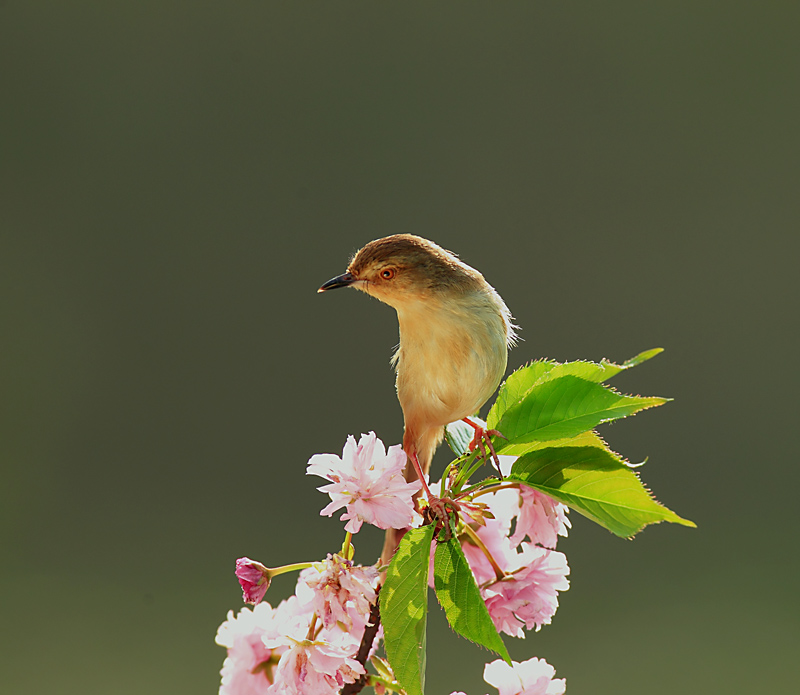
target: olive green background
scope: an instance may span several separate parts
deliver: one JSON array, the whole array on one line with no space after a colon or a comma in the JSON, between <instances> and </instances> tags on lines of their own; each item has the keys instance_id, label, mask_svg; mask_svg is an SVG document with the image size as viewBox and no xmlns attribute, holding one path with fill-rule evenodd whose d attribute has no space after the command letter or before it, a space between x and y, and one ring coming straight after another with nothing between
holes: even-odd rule
<instances>
[{"instance_id":1,"label":"olive green background","mask_svg":"<svg viewBox=\"0 0 800 695\"><path fill-rule=\"evenodd\" d=\"M388 444L400 442L402 421L388 361L398 333L392 310L354 291L316 295L318 285L344 270L349 254L373 238L405 231L430 237L481 270L511 306L525 340L510 353L511 368L537 357L623 360L654 345L667 352L615 381L626 392L672 396L675 402L601 430L613 447L635 461L650 457L641 475L661 501L700 527L651 526L632 542L618 539L575 514L567 551L573 580L552 625L510 645L514 658L544 657L567 679L571 695L791 692L798 681L797 342L798 232L800 228L800 6L793 1L527 2L85 2L4 0L0 5L0 661L4 692L73 694L215 693L224 652L212 640L228 609L242 606L232 566L244 554L274 565L318 558L341 544L342 523L317 516L326 499L303 468L315 452L340 452L346 435L374 430ZM488 654L453 636L434 609L429 638L428 693L495 692L480 679ZM359 560L372 561L382 539L367 529L356 538ZM294 580L282 576L269 594L275 602L291 591Z\"/></svg>"}]
</instances>

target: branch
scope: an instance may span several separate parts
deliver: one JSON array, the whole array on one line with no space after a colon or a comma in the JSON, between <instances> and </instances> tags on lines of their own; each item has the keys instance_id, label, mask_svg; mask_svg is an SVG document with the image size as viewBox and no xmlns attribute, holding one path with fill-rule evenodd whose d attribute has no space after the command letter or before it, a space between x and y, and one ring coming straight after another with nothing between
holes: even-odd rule
<instances>
[{"instance_id":1,"label":"branch","mask_svg":"<svg viewBox=\"0 0 800 695\"><path fill-rule=\"evenodd\" d=\"M379 594L381 587L379 586L376 592L376 599L375 603L371 608L367 624L355 659L365 668L365 673L358 678L354 683L346 684L339 695L355 695L361 691L367 684L369 676L366 672L366 664L376 636L380 626Z\"/></svg>"}]
</instances>

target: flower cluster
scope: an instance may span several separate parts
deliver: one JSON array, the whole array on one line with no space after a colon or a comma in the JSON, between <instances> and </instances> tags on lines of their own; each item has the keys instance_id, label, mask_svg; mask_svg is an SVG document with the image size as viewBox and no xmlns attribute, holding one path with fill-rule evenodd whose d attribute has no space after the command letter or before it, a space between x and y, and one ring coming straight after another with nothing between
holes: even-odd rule
<instances>
[{"instance_id":1,"label":"flower cluster","mask_svg":"<svg viewBox=\"0 0 800 695\"><path fill-rule=\"evenodd\" d=\"M379 573L375 566L359 567L344 556L329 554L323 562L272 569L247 557L236 561L236 575L242 587L244 602L256 604L254 609L243 608L236 617L232 610L218 632L217 643L227 648L228 654L223 666L220 695L299 695L305 693L332 695L365 673L364 665L354 658L368 623L371 608L376 603ZM422 520L414 507L413 496L421 487L420 482L408 483L404 480L405 456L398 445L386 449L373 432L362 436L359 442L349 436L341 457L331 454L317 454L309 461L308 472L332 481L320 489L330 495L332 501L321 513L329 516L340 507L347 507L342 519L349 534L358 532L364 522L383 528L405 528ZM304 567L299 575L294 595L274 608L262 601L274 575Z\"/></svg>"},{"instance_id":2,"label":"flower cluster","mask_svg":"<svg viewBox=\"0 0 800 695\"><path fill-rule=\"evenodd\" d=\"M328 555L327 562L316 564L301 572L297 588L297 595L304 603L311 606L327 631L337 626L346 631L358 634L363 633L371 607L377 600L376 586L380 575L374 566L364 567L356 566L340 557Z\"/></svg>"},{"instance_id":3,"label":"flower cluster","mask_svg":"<svg viewBox=\"0 0 800 695\"><path fill-rule=\"evenodd\" d=\"M338 556L329 556L325 562L315 564L300 573L294 595L283 601L274 609L266 602L259 603L254 609L244 608L235 616L232 610L219 630L215 641L229 651L223 666L220 695L303 695L307 693L333 695L346 683L352 683L365 672L364 666L354 658L366 626L371 605L376 599L378 572L374 567L358 567Z\"/></svg>"},{"instance_id":4,"label":"flower cluster","mask_svg":"<svg viewBox=\"0 0 800 695\"><path fill-rule=\"evenodd\" d=\"M465 535L463 549L497 629L515 637L524 637L523 628L539 630L542 625L549 624L558 606L558 592L567 590L569 569L565 555L553 549L557 535L565 535L568 524L564 506L538 492L511 488L492 493L486 502L494 518L474 528L476 538ZM546 539L550 546L537 544L535 539ZM511 533L512 523L516 519L515 531Z\"/></svg>"},{"instance_id":5,"label":"flower cluster","mask_svg":"<svg viewBox=\"0 0 800 695\"><path fill-rule=\"evenodd\" d=\"M555 551L557 536L566 536L570 525L566 506L531 488L498 486L497 490L479 498L485 507L474 519L459 537L465 554L497 630L524 639L524 629L539 629L550 622L558 606L558 592L567 590L569 569L565 554ZM501 472L507 477L516 457L500 456ZM442 480L431 488L443 495ZM464 505L465 517L470 514L469 505Z\"/></svg>"},{"instance_id":6,"label":"flower cluster","mask_svg":"<svg viewBox=\"0 0 800 695\"><path fill-rule=\"evenodd\" d=\"M255 604L234 615L232 610L219 629L216 642L227 649L219 695L331 695L366 675L364 652L373 658L382 635L369 620L379 592L380 573L378 567L353 564L350 539L366 522L379 528L407 529L423 522L414 502L421 482L408 483L403 476L407 458L399 445L386 448L373 432L356 439L348 436L342 455L318 454L309 460L307 471L331 482L321 488L332 500L320 513L329 516L344 506L347 536L342 550L320 562L298 564L272 569L246 557L237 560L236 570L245 602ZM549 623L558 606L558 592L568 589L566 556L555 550L557 536L565 536L570 525L565 507L540 492L508 483L494 483L451 502L459 512L455 529L496 629L513 636L524 637L524 631ZM496 661L486 666L484 678L504 695L562 695L566 681L554 679L555 670L543 660L534 659L521 663ZM274 576L292 570L301 570L292 596L274 608L262 600ZM379 659L372 659L380 674L371 681L377 690L397 688L389 666ZM507 476L514 457L501 457L501 470ZM430 488L443 497L448 493L441 481Z\"/></svg>"}]
</instances>

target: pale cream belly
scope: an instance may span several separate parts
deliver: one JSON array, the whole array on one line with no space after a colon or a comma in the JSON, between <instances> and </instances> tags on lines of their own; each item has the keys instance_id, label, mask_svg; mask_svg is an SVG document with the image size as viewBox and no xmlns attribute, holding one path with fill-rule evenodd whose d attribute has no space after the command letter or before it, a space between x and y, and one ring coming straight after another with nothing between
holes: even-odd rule
<instances>
[{"instance_id":1,"label":"pale cream belly","mask_svg":"<svg viewBox=\"0 0 800 695\"><path fill-rule=\"evenodd\" d=\"M495 330L496 338L483 327L476 333L431 333L424 340L402 339L398 365L397 389L399 400L407 422L423 422L430 426L442 426L477 412L495 390L505 371L507 352L504 335Z\"/></svg>"}]
</instances>

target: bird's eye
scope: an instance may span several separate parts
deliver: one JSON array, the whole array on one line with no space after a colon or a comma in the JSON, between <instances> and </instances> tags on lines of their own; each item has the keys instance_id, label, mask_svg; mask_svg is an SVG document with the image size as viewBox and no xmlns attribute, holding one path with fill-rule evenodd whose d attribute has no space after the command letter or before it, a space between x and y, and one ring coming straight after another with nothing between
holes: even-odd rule
<instances>
[{"instance_id":1,"label":"bird's eye","mask_svg":"<svg viewBox=\"0 0 800 695\"><path fill-rule=\"evenodd\" d=\"M380 277L386 280L390 280L394 277L396 273L395 269L391 268L384 268L380 273Z\"/></svg>"}]
</instances>

